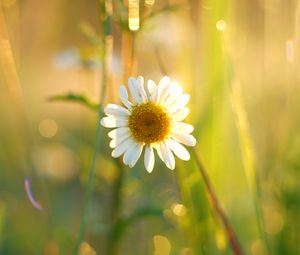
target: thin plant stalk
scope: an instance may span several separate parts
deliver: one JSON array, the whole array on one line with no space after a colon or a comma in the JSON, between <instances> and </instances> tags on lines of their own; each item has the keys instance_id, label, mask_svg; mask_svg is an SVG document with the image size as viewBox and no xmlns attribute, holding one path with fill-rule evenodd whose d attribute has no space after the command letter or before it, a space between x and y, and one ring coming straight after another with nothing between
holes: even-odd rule
<instances>
[{"instance_id":1,"label":"thin plant stalk","mask_svg":"<svg viewBox=\"0 0 300 255\"><path fill-rule=\"evenodd\" d=\"M79 232L77 240L73 251L73 255L77 255L78 254L78 250L84 238L86 227L88 212L89 207L93 191L94 182L95 174L95 169L97 153L98 152L101 138L100 133L100 125L98 125L96 132L96 139L93 152L92 158L90 163L89 170L87 186L84 196L84 200L82 216L81 218Z\"/></svg>"},{"instance_id":2,"label":"thin plant stalk","mask_svg":"<svg viewBox=\"0 0 300 255\"><path fill-rule=\"evenodd\" d=\"M240 145L243 158L243 162L248 184L249 188L251 192L258 226L259 233L265 244L267 250L270 254L270 249L267 238L265 230L265 224L263 218L262 208L261 201L261 192L259 182L259 177L257 171L257 161L255 156L255 152L254 148L249 131L247 114L245 108L243 104L242 95L240 89L240 85L237 81L232 83L232 105L236 120L236 125L238 130L239 136Z\"/></svg>"},{"instance_id":3,"label":"thin plant stalk","mask_svg":"<svg viewBox=\"0 0 300 255\"><path fill-rule=\"evenodd\" d=\"M122 167L122 163L118 162L118 168L119 172L114 184L113 188L112 201L111 218L112 222L111 229L108 241L107 251L107 255L113 255L117 254L119 239L117 235L116 227L120 217L121 208L122 204L122 187L124 179L124 167ZM133 74L135 65L135 33L131 32L128 36L129 36L127 43L123 49L129 52L131 54L125 54L122 56L126 56L124 60L124 74L130 76ZM126 77L123 78L126 79Z\"/></svg>"},{"instance_id":4,"label":"thin plant stalk","mask_svg":"<svg viewBox=\"0 0 300 255\"><path fill-rule=\"evenodd\" d=\"M124 179L124 170L120 163L118 167L119 172L116 180L115 181L113 188L112 198L111 217L111 229L109 235L107 245L108 243L107 250L107 255L112 255L116 254L118 245L118 239L116 235L117 234L116 229L116 225L119 219L122 203L122 187Z\"/></svg>"},{"instance_id":5,"label":"thin plant stalk","mask_svg":"<svg viewBox=\"0 0 300 255\"><path fill-rule=\"evenodd\" d=\"M257 170L258 166L256 157L255 150L251 137L249 129L249 123L247 113L244 105L243 100L240 83L239 82L235 75L233 64L233 60L230 56L231 50L227 41L226 34L222 33L221 35L223 56L225 64L227 68L225 75L229 84L231 88L231 100L233 112L234 112L236 125L239 137L239 141L241 150L243 163L245 171L246 179L250 192L251 190L253 204L260 237L263 239L266 248L269 254L270 252L270 248L266 234L265 227L265 223L263 217L261 195L261 190L259 180L259 176Z\"/></svg>"},{"instance_id":6,"label":"thin plant stalk","mask_svg":"<svg viewBox=\"0 0 300 255\"><path fill-rule=\"evenodd\" d=\"M194 157L200 173L203 179L209 200L213 208L220 219L223 225L232 250L233 254L238 255L242 255L244 254L234 231L229 220L220 204L220 203L208 176L206 168L198 151L196 147L193 150Z\"/></svg>"},{"instance_id":7,"label":"thin plant stalk","mask_svg":"<svg viewBox=\"0 0 300 255\"><path fill-rule=\"evenodd\" d=\"M79 231L76 243L73 251L73 255L77 255L79 249L84 237L86 230L86 226L88 218L88 212L93 192L95 175L95 170L97 155L100 147L101 135L101 127L98 122L95 137L95 141L92 158L89 165L87 187L84 195L83 210L81 218L80 223ZM99 107L98 111L99 119L101 119L103 112L102 108L106 93L107 87L107 39L111 32L110 27L110 23L111 17L106 14L106 7L104 2L104 16L102 21L104 37L103 42L102 63L102 75L101 94L99 102Z\"/></svg>"}]
</instances>

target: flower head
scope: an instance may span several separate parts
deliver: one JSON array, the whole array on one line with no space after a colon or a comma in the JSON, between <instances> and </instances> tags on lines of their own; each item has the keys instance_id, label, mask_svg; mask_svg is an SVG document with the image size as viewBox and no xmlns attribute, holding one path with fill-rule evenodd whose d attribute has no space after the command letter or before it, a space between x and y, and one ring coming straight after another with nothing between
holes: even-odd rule
<instances>
[{"instance_id":1,"label":"flower head","mask_svg":"<svg viewBox=\"0 0 300 255\"><path fill-rule=\"evenodd\" d=\"M115 128L107 134L112 139L109 146L113 149L112 156L116 158L124 154L123 159L124 164L133 167L141 155L145 146L144 162L146 170L150 173L153 169L155 160L154 149L162 161L171 169L175 169L175 163L174 154L183 160L190 160L189 153L181 143L188 146L194 146L196 142L195 138L190 133L194 130L192 125L182 122L189 114L189 110L186 106L189 100L190 96L184 92L178 82L172 81L166 75L162 78L157 86L154 81L149 80L144 88L144 78L140 76L135 79L131 77L128 81L128 85L132 100L129 100L127 89L122 85L119 90L120 98L125 107L113 104L108 104L104 110L107 116L101 119L101 125L108 128Z\"/></svg>"}]
</instances>

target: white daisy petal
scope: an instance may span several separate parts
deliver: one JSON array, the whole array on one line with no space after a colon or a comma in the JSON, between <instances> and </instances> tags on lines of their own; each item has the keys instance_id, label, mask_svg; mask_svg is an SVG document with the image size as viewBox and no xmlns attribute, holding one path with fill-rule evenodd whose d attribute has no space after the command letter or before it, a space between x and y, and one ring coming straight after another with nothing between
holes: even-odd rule
<instances>
[{"instance_id":1,"label":"white daisy petal","mask_svg":"<svg viewBox=\"0 0 300 255\"><path fill-rule=\"evenodd\" d=\"M159 82L158 88L159 87L164 86L170 83L170 78L167 76L163 76Z\"/></svg>"},{"instance_id":2,"label":"white daisy petal","mask_svg":"<svg viewBox=\"0 0 300 255\"><path fill-rule=\"evenodd\" d=\"M147 92L148 96L152 95L155 90L156 90L156 85L154 81L150 80L148 80L147 85Z\"/></svg>"},{"instance_id":3,"label":"white daisy petal","mask_svg":"<svg viewBox=\"0 0 300 255\"><path fill-rule=\"evenodd\" d=\"M154 154L153 147L150 145L146 145L145 149L144 162L145 167L148 172L151 173L153 171L155 159Z\"/></svg>"},{"instance_id":4,"label":"white daisy petal","mask_svg":"<svg viewBox=\"0 0 300 255\"><path fill-rule=\"evenodd\" d=\"M193 132L194 128L192 125L186 123L180 122L175 122L173 125L172 129L173 129L175 133L184 133L188 134Z\"/></svg>"},{"instance_id":5,"label":"white daisy petal","mask_svg":"<svg viewBox=\"0 0 300 255\"><path fill-rule=\"evenodd\" d=\"M139 91L139 93L143 103L147 102L148 100L148 98L146 92L144 88L144 78L142 76L138 76L137 81L137 87Z\"/></svg>"},{"instance_id":6,"label":"white daisy petal","mask_svg":"<svg viewBox=\"0 0 300 255\"><path fill-rule=\"evenodd\" d=\"M128 132L125 133L121 135L118 135L118 136L111 140L109 144L110 148L115 148L119 145L130 136L132 135Z\"/></svg>"},{"instance_id":7,"label":"white daisy petal","mask_svg":"<svg viewBox=\"0 0 300 255\"><path fill-rule=\"evenodd\" d=\"M104 112L108 115L125 116L131 115L130 114L130 112L126 109L125 108L118 105L113 104L109 104L104 108Z\"/></svg>"},{"instance_id":8,"label":"white daisy petal","mask_svg":"<svg viewBox=\"0 0 300 255\"><path fill-rule=\"evenodd\" d=\"M154 144L153 147L155 150L156 148L157 154L162 161L164 162L164 160L162 156L161 150L159 144Z\"/></svg>"},{"instance_id":9,"label":"white daisy petal","mask_svg":"<svg viewBox=\"0 0 300 255\"><path fill-rule=\"evenodd\" d=\"M177 157L183 160L187 160L186 161L190 159L190 155L186 148L179 143L172 139L168 139L166 142L167 146L172 150Z\"/></svg>"},{"instance_id":10,"label":"white daisy petal","mask_svg":"<svg viewBox=\"0 0 300 255\"><path fill-rule=\"evenodd\" d=\"M166 144L166 142L164 141L159 144L160 148L160 151L162 155L163 160L168 168L172 170L174 170L175 166L175 161L173 153L171 151Z\"/></svg>"},{"instance_id":11,"label":"white daisy petal","mask_svg":"<svg viewBox=\"0 0 300 255\"><path fill-rule=\"evenodd\" d=\"M111 156L112 154L112 157L116 158L121 156L128 148L130 148L135 145L135 141L130 137L129 138L125 140L120 144L113 150Z\"/></svg>"},{"instance_id":12,"label":"white daisy petal","mask_svg":"<svg viewBox=\"0 0 300 255\"><path fill-rule=\"evenodd\" d=\"M168 111L171 113L173 113L184 107L188 103L190 99L190 95L188 94L183 94L180 98L180 100L178 100L173 104L169 107L168 106Z\"/></svg>"},{"instance_id":13,"label":"white daisy petal","mask_svg":"<svg viewBox=\"0 0 300 255\"><path fill-rule=\"evenodd\" d=\"M125 118L116 118L112 116L108 116L110 117L106 117L102 118L100 122L102 126L109 128L114 128L118 127L127 126L128 122L129 121Z\"/></svg>"},{"instance_id":14,"label":"white daisy petal","mask_svg":"<svg viewBox=\"0 0 300 255\"><path fill-rule=\"evenodd\" d=\"M152 80L148 80L147 85L147 93L149 101L151 98L153 102L154 101L153 99L155 94L156 94L157 87L154 81Z\"/></svg>"},{"instance_id":15,"label":"white daisy petal","mask_svg":"<svg viewBox=\"0 0 300 255\"><path fill-rule=\"evenodd\" d=\"M137 82L135 78L131 77L128 80L128 84L130 92L134 100L137 104L140 104L142 101L141 97L140 97L138 88L137 87Z\"/></svg>"},{"instance_id":16,"label":"white daisy petal","mask_svg":"<svg viewBox=\"0 0 300 255\"><path fill-rule=\"evenodd\" d=\"M169 90L168 90L170 82L170 78L167 76L165 76L160 80L157 91L157 95L156 102L158 103L162 103L165 99Z\"/></svg>"},{"instance_id":17,"label":"white daisy petal","mask_svg":"<svg viewBox=\"0 0 300 255\"><path fill-rule=\"evenodd\" d=\"M177 141L184 144L188 146L195 146L196 142L196 140L192 135L188 134L176 133L172 133L171 136L173 138Z\"/></svg>"},{"instance_id":18,"label":"white daisy petal","mask_svg":"<svg viewBox=\"0 0 300 255\"><path fill-rule=\"evenodd\" d=\"M163 103L166 107L171 105L175 102L182 96L183 92L182 88L179 84L178 82L174 82L174 80L171 84L171 86L168 94L164 102Z\"/></svg>"},{"instance_id":19,"label":"white daisy petal","mask_svg":"<svg viewBox=\"0 0 300 255\"><path fill-rule=\"evenodd\" d=\"M188 115L190 111L188 107L185 107L180 109L172 115L172 118L177 121L181 121L185 119Z\"/></svg>"},{"instance_id":20,"label":"white daisy petal","mask_svg":"<svg viewBox=\"0 0 300 255\"><path fill-rule=\"evenodd\" d=\"M105 127L115 128L107 134L111 139L109 146L113 148L112 153L112 157L119 157L123 155L123 164L133 167L140 157L145 145L144 165L149 174L153 171L155 160L154 150L156 150L159 158L171 169L175 169L175 155L182 160L189 160L190 156L189 152L182 144L189 146L195 146L196 140L191 134L194 129L192 125L183 122L189 113L189 108L185 106L188 103L190 96L184 93L182 88L178 82L172 81L166 76L162 78L157 87L154 81L150 80L147 82L147 86L144 86L144 78L140 76L136 78L130 77L128 81L129 92L123 84L119 90L120 98L125 107L113 104L108 104L104 110L107 116L101 119L100 123ZM132 101L130 103L128 92Z\"/></svg>"},{"instance_id":21,"label":"white daisy petal","mask_svg":"<svg viewBox=\"0 0 300 255\"><path fill-rule=\"evenodd\" d=\"M162 105L164 105L164 103L166 99L167 98L169 93L170 93L170 89L171 85L170 84L166 85L166 86L162 92L160 96L159 103Z\"/></svg>"},{"instance_id":22,"label":"white daisy petal","mask_svg":"<svg viewBox=\"0 0 300 255\"><path fill-rule=\"evenodd\" d=\"M128 99L128 93L126 87L123 85L121 85L119 89L119 96L123 104L129 109L131 109L132 105L130 101Z\"/></svg>"},{"instance_id":23,"label":"white daisy petal","mask_svg":"<svg viewBox=\"0 0 300 255\"><path fill-rule=\"evenodd\" d=\"M163 98L161 98L160 103L164 105L167 99L171 96L175 97L173 96L178 95L178 93L174 94L174 90L176 90L176 86L178 85L174 85L174 84L173 80L171 83L171 80L168 84L167 89L165 92L165 94Z\"/></svg>"},{"instance_id":24,"label":"white daisy petal","mask_svg":"<svg viewBox=\"0 0 300 255\"><path fill-rule=\"evenodd\" d=\"M113 130L108 133L108 136L113 139L114 138L119 137L117 136L122 136L123 134L128 133L130 132L128 127L119 127L121 128L117 128Z\"/></svg>"},{"instance_id":25,"label":"white daisy petal","mask_svg":"<svg viewBox=\"0 0 300 255\"><path fill-rule=\"evenodd\" d=\"M143 149L143 144L135 142L134 146L131 146L125 153L123 159L124 164L127 165L132 168L135 165L141 154Z\"/></svg>"}]
</instances>

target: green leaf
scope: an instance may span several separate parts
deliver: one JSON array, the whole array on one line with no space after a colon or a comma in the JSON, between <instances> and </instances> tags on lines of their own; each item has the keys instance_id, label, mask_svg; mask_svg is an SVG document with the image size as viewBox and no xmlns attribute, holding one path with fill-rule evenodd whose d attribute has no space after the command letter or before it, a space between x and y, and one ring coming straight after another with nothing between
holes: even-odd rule
<instances>
[{"instance_id":1,"label":"green leaf","mask_svg":"<svg viewBox=\"0 0 300 255\"><path fill-rule=\"evenodd\" d=\"M69 94L59 95L55 95L49 98L48 97L48 101L52 102L56 101L60 101L71 102L79 103L91 109L92 110L97 111L99 108L99 104L96 103L91 101L89 98L84 95L72 93L67 93Z\"/></svg>"}]
</instances>

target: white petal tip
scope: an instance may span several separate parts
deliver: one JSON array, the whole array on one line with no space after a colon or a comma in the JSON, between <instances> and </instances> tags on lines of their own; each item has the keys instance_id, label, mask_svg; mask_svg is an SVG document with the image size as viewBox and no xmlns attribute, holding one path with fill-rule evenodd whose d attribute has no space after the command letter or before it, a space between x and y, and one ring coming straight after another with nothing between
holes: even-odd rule
<instances>
[{"instance_id":1,"label":"white petal tip","mask_svg":"<svg viewBox=\"0 0 300 255\"><path fill-rule=\"evenodd\" d=\"M187 161L191 160L190 159L190 155L184 158L182 158L182 160Z\"/></svg>"},{"instance_id":2,"label":"white petal tip","mask_svg":"<svg viewBox=\"0 0 300 255\"><path fill-rule=\"evenodd\" d=\"M111 156L114 158L118 158L112 151Z\"/></svg>"},{"instance_id":3,"label":"white petal tip","mask_svg":"<svg viewBox=\"0 0 300 255\"><path fill-rule=\"evenodd\" d=\"M129 77L128 80L128 84L131 83L135 83L136 79L133 77Z\"/></svg>"},{"instance_id":4,"label":"white petal tip","mask_svg":"<svg viewBox=\"0 0 300 255\"><path fill-rule=\"evenodd\" d=\"M100 121L100 125L104 127L105 127L105 123L103 119L103 117Z\"/></svg>"},{"instance_id":5,"label":"white petal tip","mask_svg":"<svg viewBox=\"0 0 300 255\"><path fill-rule=\"evenodd\" d=\"M173 171L175 168L175 166L167 166L169 169Z\"/></svg>"},{"instance_id":6,"label":"white petal tip","mask_svg":"<svg viewBox=\"0 0 300 255\"><path fill-rule=\"evenodd\" d=\"M152 174L153 168L146 168L146 171L150 174L151 172Z\"/></svg>"},{"instance_id":7,"label":"white petal tip","mask_svg":"<svg viewBox=\"0 0 300 255\"><path fill-rule=\"evenodd\" d=\"M112 157L115 158L117 158L121 156L116 154L116 149L114 149L111 154Z\"/></svg>"}]
</instances>

